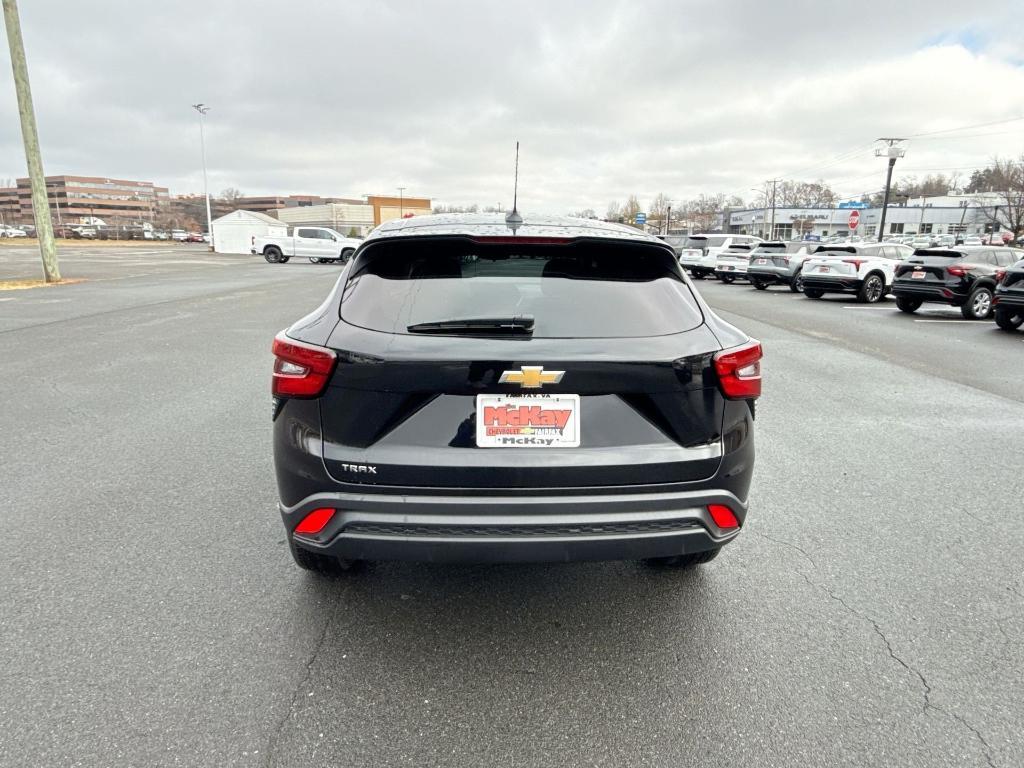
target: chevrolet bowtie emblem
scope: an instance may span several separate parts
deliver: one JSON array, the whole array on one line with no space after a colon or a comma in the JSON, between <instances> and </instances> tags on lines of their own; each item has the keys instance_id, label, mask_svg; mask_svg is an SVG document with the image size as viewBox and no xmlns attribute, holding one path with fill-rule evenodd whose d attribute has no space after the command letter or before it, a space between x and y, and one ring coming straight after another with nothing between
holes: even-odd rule
<instances>
[{"instance_id":1,"label":"chevrolet bowtie emblem","mask_svg":"<svg viewBox=\"0 0 1024 768\"><path fill-rule=\"evenodd\" d=\"M519 384L523 389L535 389L540 388L545 384L558 384L564 376L565 371L545 371L543 366L521 366L520 371L504 371L499 379L499 383Z\"/></svg>"}]
</instances>

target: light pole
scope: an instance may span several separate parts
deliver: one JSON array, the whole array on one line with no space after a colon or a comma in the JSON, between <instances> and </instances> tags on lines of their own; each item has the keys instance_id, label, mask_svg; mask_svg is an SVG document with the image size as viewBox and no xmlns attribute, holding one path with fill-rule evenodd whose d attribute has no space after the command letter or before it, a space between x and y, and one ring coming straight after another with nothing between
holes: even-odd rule
<instances>
[{"instance_id":1,"label":"light pole","mask_svg":"<svg viewBox=\"0 0 1024 768\"><path fill-rule=\"evenodd\" d=\"M400 206L400 218L404 218L404 193L405 187L397 187L399 192Z\"/></svg>"},{"instance_id":2,"label":"light pole","mask_svg":"<svg viewBox=\"0 0 1024 768\"><path fill-rule=\"evenodd\" d=\"M202 103L198 103L191 106L199 113L199 119L201 142L202 161L204 185L204 192L206 208L208 232L210 237L209 249L214 251L214 245L210 199L208 188L207 171L205 148L205 141L204 118L210 107Z\"/></svg>"},{"instance_id":3,"label":"light pole","mask_svg":"<svg viewBox=\"0 0 1024 768\"><path fill-rule=\"evenodd\" d=\"M877 141L886 142L888 146L876 149L875 153L876 157L888 157L888 168L877 242L882 242L884 237L884 229L886 221L887 208L890 195L891 182L893 170L896 160L905 155L905 149L896 145L906 139L900 138L881 138Z\"/></svg>"}]
</instances>

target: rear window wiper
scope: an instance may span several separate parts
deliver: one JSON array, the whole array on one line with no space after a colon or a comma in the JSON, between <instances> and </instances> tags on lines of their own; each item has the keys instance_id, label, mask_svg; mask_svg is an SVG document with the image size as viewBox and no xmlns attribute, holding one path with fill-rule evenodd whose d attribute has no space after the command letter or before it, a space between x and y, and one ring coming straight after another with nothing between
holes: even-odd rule
<instances>
[{"instance_id":1,"label":"rear window wiper","mask_svg":"<svg viewBox=\"0 0 1024 768\"><path fill-rule=\"evenodd\" d=\"M464 334L497 335L532 335L534 327L534 317L530 315L499 318L478 318L458 319L419 323L407 326L407 331L411 333L460 335Z\"/></svg>"}]
</instances>

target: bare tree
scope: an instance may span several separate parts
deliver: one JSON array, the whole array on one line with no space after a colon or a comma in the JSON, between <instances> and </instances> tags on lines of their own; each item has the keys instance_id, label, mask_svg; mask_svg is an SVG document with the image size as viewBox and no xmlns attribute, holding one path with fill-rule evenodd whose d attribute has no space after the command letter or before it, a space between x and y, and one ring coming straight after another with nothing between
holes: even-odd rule
<instances>
[{"instance_id":1,"label":"bare tree","mask_svg":"<svg viewBox=\"0 0 1024 768\"><path fill-rule=\"evenodd\" d=\"M617 201L613 201L608 204L605 219L609 221L617 222L621 220L622 214L622 208Z\"/></svg>"},{"instance_id":2,"label":"bare tree","mask_svg":"<svg viewBox=\"0 0 1024 768\"><path fill-rule=\"evenodd\" d=\"M808 182L801 182L785 180L779 183L776 188L776 207L791 207L799 208L806 207L831 207L836 202L836 196L824 181Z\"/></svg>"},{"instance_id":3,"label":"bare tree","mask_svg":"<svg viewBox=\"0 0 1024 768\"><path fill-rule=\"evenodd\" d=\"M623 222L631 225L635 225L636 215L642 210L638 199L635 194L631 194L624 205L621 212Z\"/></svg>"},{"instance_id":4,"label":"bare tree","mask_svg":"<svg viewBox=\"0 0 1024 768\"><path fill-rule=\"evenodd\" d=\"M582 210L571 213L570 216L575 218L590 219L594 219L598 218L596 213L592 208L587 208Z\"/></svg>"},{"instance_id":5,"label":"bare tree","mask_svg":"<svg viewBox=\"0 0 1024 768\"><path fill-rule=\"evenodd\" d=\"M720 217L726 207L726 196L721 193L710 195L703 194L696 198L683 203L684 216L689 220L692 227L699 231L710 231L718 226Z\"/></svg>"},{"instance_id":6,"label":"bare tree","mask_svg":"<svg viewBox=\"0 0 1024 768\"><path fill-rule=\"evenodd\" d=\"M1003 199L996 203L986 198L976 198L982 213L994 228L1005 228L1010 231L1015 239L1024 233L1024 154L1017 160L1002 160L995 158L991 166L986 170L985 181L990 189Z\"/></svg>"},{"instance_id":7,"label":"bare tree","mask_svg":"<svg viewBox=\"0 0 1024 768\"><path fill-rule=\"evenodd\" d=\"M671 203L670 199L662 192L657 194L652 201L649 208L648 215L648 219L664 222L668 208Z\"/></svg>"},{"instance_id":8,"label":"bare tree","mask_svg":"<svg viewBox=\"0 0 1024 768\"><path fill-rule=\"evenodd\" d=\"M240 206L238 202L244 196L242 192L236 188L230 187L223 190L218 197L230 211L237 210Z\"/></svg>"}]
</instances>

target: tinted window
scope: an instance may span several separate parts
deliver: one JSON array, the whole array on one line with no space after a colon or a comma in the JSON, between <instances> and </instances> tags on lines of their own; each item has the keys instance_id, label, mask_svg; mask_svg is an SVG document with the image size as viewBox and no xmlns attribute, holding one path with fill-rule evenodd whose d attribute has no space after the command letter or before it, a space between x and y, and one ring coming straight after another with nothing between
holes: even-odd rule
<instances>
[{"instance_id":1,"label":"tinted window","mask_svg":"<svg viewBox=\"0 0 1024 768\"><path fill-rule=\"evenodd\" d=\"M704 320L693 295L682 279L672 253L659 247L611 243L582 243L562 245L477 243L464 239L437 239L426 242L377 242L366 247L344 289L340 316L350 324L388 333L406 333L409 325L449 320L534 316L534 337L634 337L678 333L698 326Z\"/></svg>"},{"instance_id":2,"label":"tinted window","mask_svg":"<svg viewBox=\"0 0 1024 768\"><path fill-rule=\"evenodd\" d=\"M317 230L309 229L297 229L296 232L296 236L301 238L318 239Z\"/></svg>"}]
</instances>

